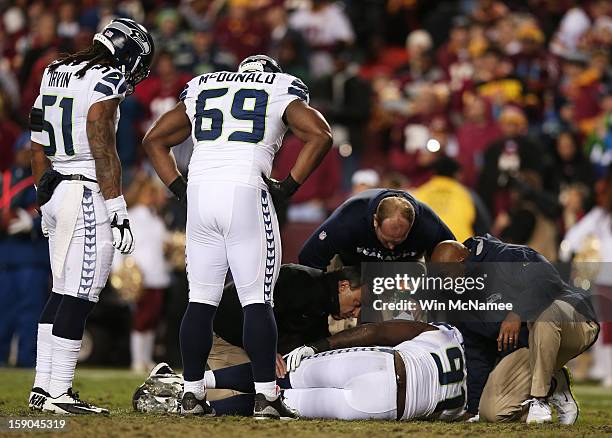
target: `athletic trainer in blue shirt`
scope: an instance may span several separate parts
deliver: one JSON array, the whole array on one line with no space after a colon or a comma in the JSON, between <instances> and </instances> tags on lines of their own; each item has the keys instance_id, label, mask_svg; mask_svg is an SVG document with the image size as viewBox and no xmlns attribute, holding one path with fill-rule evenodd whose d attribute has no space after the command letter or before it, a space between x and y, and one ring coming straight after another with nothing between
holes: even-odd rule
<instances>
[{"instance_id":1,"label":"athletic trainer in blue shirt","mask_svg":"<svg viewBox=\"0 0 612 438\"><path fill-rule=\"evenodd\" d=\"M364 262L387 261L414 261L425 255L429 256L438 242L446 240L455 240L453 233L429 207L404 191L384 189L371 189L350 198L335 211L309 238L304 245L299 255L299 264L325 269L334 255L338 254L345 265L354 265Z\"/></svg>"}]
</instances>

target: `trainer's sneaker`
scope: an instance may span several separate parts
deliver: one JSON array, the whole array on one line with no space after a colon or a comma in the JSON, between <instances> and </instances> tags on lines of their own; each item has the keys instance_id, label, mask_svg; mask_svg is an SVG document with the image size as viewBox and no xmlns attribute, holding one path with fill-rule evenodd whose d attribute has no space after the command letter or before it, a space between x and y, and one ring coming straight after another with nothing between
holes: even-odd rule
<instances>
[{"instance_id":1,"label":"trainer's sneaker","mask_svg":"<svg viewBox=\"0 0 612 438\"><path fill-rule=\"evenodd\" d=\"M42 409L43 412L48 412L67 415L78 414L108 415L110 410L95 406L80 399L78 393L79 392L74 393L70 387L67 392L55 398L48 397L45 402Z\"/></svg>"},{"instance_id":2,"label":"trainer's sneaker","mask_svg":"<svg viewBox=\"0 0 612 438\"><path fill-rule=\"evenodd\" d=\"M575 423L579 415L579 409L578 404L574 397L572 390L572 384L571 375L567 367L563 367L562 369L556 372L553 378L556 382L556 387L550 399L551 404L556 410L560 424L571 425Z\"/></svg>"},{"instance_id":3,"label":"trainer's sneaker","mask_svg":"<svg viewBox=\"0 0 612 438\"><path fill-rule=\"evenodd\" d=\"M295 410L288 407L283 401L284 397L280 394L272 401L268 400L265 395L261 393L255 394L253 418L260 420L271 419L294 420L299 418L299 413Z\"/></svg>"},{"instance_id":4,"label":"trainer's sneaker","mask_svg":"<svg viewBox=\"0 0 612 438\"><path fill-rule=\"evenodd\" d=\"M46 400L50 395L40 387L33 387L30 393L28 405L31 410L41 411Z\"/></svg>"},{"instance_id":5,"label":"trainer's sneaker","mask_svg":"<svg viewBox=\"0 0 612 438\"><path fill-rule=\"evenodd\" d=\"M530 405L528 414L526 422L529 424L535 423L539 424L553 421L552 420L552 413L550 405L544 400L536 398L534 398L527 401Z\"/></svg>"},{"instance_id":6,"label":"trainer's sneaker","mask_svg":"<svg viewBox=\"0 0 612 438\"><path fill-rule=\"evenodd\" d=\"M207 401L205 396L202 400L198 400L194 394L190 392L186 392L183 396L181 401L180 412L183 415L213 416L215 415L215 411Z\"/></svg>"}]
</instances>

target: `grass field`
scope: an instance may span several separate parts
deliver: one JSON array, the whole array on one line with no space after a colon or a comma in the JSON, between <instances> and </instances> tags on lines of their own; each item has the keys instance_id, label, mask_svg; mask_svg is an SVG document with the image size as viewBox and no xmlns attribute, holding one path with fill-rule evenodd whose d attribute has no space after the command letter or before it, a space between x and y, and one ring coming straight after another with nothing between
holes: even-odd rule
<instances>
[{"instance_id":1,"label":"grass field","mask_svg":"<svg viewBox=\"0 0 612 438\"><path fill-rule=\"evenodd\" d=\"M294 422L257 422L249 418L228 417L212 418L184 418L173 416L135 414L131 408L131 397L134 390L146 377L124 370L82 369L77 371L75 387L85 399L111 409L110 417L67 417L67 431L54 434L63 437L75 436L91 438L100 436L107 437L131 436L148 437L192 436L207 437L273 437L294 438L318 436L333 437L343 436L372 438L382 436L386 438L404 437L409 435L430 437L439 436L465 437L472 436L537 437L612 436L612 391L595 386L580 385L575 388L581 405L581 417L576 425L569 427L555 425L533 426L521 424L494 425L457 423L453 424L422 422L403 423L376 421L340 421L302 420ZM0 368L0 415L3 423L0 427L6 427L7 417L54 418L47 415L30 413L25 404L33 378L33 371ZM31 435L23 432L0 432L0 436L13 437Z\"/></svg>"}]
</instances>

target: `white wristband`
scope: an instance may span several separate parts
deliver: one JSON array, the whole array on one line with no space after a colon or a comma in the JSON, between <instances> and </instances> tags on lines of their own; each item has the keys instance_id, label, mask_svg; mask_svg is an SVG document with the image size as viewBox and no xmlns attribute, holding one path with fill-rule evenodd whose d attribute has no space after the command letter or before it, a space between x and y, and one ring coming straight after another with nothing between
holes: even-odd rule
<instances>
[{"instance_id":1,"label":"white wristband","mask_svg":"<svg viewBox=\"0 0 612 438\"><path fill-rule=\"evenodd\" d=\"M109 215L115 212L121 211L125 211L127 210L127 206L125 201L123 195L121 195L113 199L105 200L105 204L107 211Z\"/></svg>"}]
</instances>

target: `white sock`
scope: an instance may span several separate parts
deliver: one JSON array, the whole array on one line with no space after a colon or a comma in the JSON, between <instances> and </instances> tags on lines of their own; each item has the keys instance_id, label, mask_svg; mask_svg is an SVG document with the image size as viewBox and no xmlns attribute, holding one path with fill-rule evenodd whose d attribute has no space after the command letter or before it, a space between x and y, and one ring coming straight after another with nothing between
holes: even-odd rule
<instances>
[{"instance_id":1,"label":"white sock","mask_svg":"<svg viewBox=\"0 0 612 438\"><path fill-rule=\"evenodd\" d=\"M206 394L205 378L197 381L184 381L184 394L189 392L193 393L198 400L203 400Z\"/></svg>"},{"instance_id":2,"label":"white sock","mask_svg":"<svg viewBox=\"0 0 612 438\"><path fill-rule=\"evenodd\" d=\"M57 397L61 395L71 388L82 340L72 340L52 335L53 340L52 367L50 382L48 391L51 397Z\"/></svg>"},{"instance_id":3,"label":"white sock","mask_svg":"<svg viewBox=\"0 0 612 438\"><path fill-rule=\"evenodd\" d=\"M143 342L142 332L136 331L132 331L130 336L131 364L132 368L137 368L144 365L143 350L142 346Z\"/></svg>"},{"instance_id":4,"label":"white sock","mask_svg":"<svg viewBox=\"0 0 612 438\"><path fill-rule=\"evenodd\" d=\"M44 391L48 391L51 374L53 342L52 335L52 324L44 323L46 324L38 324L37 345L36 368L35 380L33 386L42 388Z\"/></svg>"},{"instance_id":5,"label":"white sock","mask_svg":"<svg viewBox=\"0 0 612 438\"><path fill-rule=\"evenodd\" d=\"M151 330L147 330L149 331L142 332L143 340L142 350L143 356L143 362L147 367L154 363L153 360L153 356L155 337L155 332Z\"/></svg>"},{"instance_id":6,"label":"white sock","mask_svg":"<svg viewBox=\"0 0 612 438\"><path fill-rule=\"evenodd\" d=\"M207 370L209 371L205 371L204 375L205 387L207 389L214 389L216 386L216 380L214 374L212 370Z\"/></svg>"},{"instance_id":7,"label":"white sock","mask_svg":"<svg viewBox=\"0 0 612 438\"><path fill-rule=\"evenodd\" d=\"M271 381L269 382L254 382L255 389L255 393L260 393L264 394L266 398L270 401L275 400L278 396L276 381Z\"/></svg>"}]
</instances>

